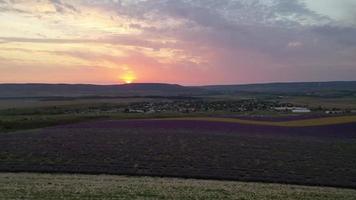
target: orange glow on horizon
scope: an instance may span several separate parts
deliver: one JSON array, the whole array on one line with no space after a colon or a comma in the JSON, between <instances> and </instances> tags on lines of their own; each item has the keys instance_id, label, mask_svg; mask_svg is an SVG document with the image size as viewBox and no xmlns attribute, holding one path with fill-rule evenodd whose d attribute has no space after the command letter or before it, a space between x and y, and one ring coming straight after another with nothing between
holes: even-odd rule
<instances>
[{"instance_id":1,"label":"orange glow on horizon","mask_svg":"<svg viewBox=\"0 0 356 200\"><path fill-rule=\"evenodd\" d=\"M125 72L120 78L124 83L129 84L133 83L137 78L134 72L130 70L126 71Z\"/></svg>"}]
</instances>

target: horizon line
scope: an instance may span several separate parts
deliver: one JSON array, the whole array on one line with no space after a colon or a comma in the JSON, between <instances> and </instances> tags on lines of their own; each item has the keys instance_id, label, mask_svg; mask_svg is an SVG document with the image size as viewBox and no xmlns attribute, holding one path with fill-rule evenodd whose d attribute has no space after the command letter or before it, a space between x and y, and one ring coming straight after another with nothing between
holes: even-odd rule
<instances>
[{"instance_id":1,"label":"horizon line","mask_svg":"<svg viewBox=\"0 0 356 200\"><path fill-rule=\"evenodd\" d=\"M273 84L287 84L308 83L335 83L340 82L338 83L347 82L356 82L356 80L335 80L331 81L276 81L266 82L244 83L234 83L218 84L220 83L214 84L195 84L197 85L189 84L168 83L166 82L145 82L123 83L114 84L106 83L102 83L104 84L96 83L65 83L61 82L57 83L35 82L18 82L0 83L0 85L73 85L104 86L112 86L133 85L137 85L152 84L173 85L177 85L187 87L194 87L215 86L223 86L244 85L252 85Z\"/></svg>"}]
</instances>

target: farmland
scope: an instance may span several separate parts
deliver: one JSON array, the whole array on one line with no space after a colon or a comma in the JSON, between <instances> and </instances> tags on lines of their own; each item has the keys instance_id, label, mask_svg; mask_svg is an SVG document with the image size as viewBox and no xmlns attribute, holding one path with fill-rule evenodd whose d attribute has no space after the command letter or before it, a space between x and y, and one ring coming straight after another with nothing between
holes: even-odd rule
<instances>
[{"instance_id":1,"label":"farmland","mask_svg":"<svg viewBox=\"0 0 356 200\"><path fill-rule=\"evenodd\" d=\"M293 101L297 99L303 100L304 96L279 96L284 94L246 93L235 95L228 92L216 95L196 96L93 96L6 97L0 100L0 196L29 199L49 199L49 195L56 199L106 199L120 198L125 199L351 199L355 198L356 180L356 118L353 103L339 98L305 97L308 101ZM294 113L290 110L277 110L283 108L303 107L310 109L310 113L302 114ZM326 100L337 104L323 104ZM328 114L328 110L336 112Z\"/></svg>"},{"instance_id":2,"label":"farmland","mask_svg":"<svg viewBox=\"0 0 356 200\"><path fill-rule=\"evenodd\" d=\"M289 111L277 111L274 107L287 106L293 107L297 105L286 103L281 103L275 100L242 99L238 100L229 100L215 99L212 97L205 98L189 97L162 97L158 96L149 98L145 97L137 98L113 97L112 98L88 97L60 97L9 99L0 99L0 132L9 132L13 131L47 127L51 126L85 121L99 119L125 119L180 118L184 117L185 119L201 117L201 120L208 120L251 124L260 125L283 126L310 126L348 123L355 122L356 118L352 110L336 110L342 114L331 115L325 114L325 110L321 109L317 109L310 113L303 115L296 114ZM276 121L279 118L286 122ZM255 116L263 116L261 120Z\"/></svg>"},{"instance_id":3,"label":"farmland","mask_svg":"<svg viewBox=\"0 0 356 200\"><path fill-rule=\"evenodd\" d=\"M356 0L134 0L0 0L0 200L94 199L103 200L116 199L236 200L356 200Z\"/></svg>"},{"instance_id":4,"label":"farmland","mask_svg":"<svg viewBox=\"0 0 356 200\"><path fill-rule=\"evenodd\" d=\"M36 174L18 174L4 173L0 175L0 199L29 199L33 200L46 199L66 200L83 199L105 200L112 199L132 200L139 199L173 199L188 200L193 199L200 200L233 199L259 200L263 199L284 200L351 200L355 199L356 194L355 190L299 186L289 185L235 182L186 179L164 178L134 177L103 175L80 175Z\"/></svg>"},{"instance_id":5,"label":"farmland","mask_svg":"<svg viewBox=\"0 0 356 200\"><path fill-rule=\"evenodd\" d=\"M105 120L101 121L58 126L44 129L11 133L4 133L0 135L0 171L11 172L41 172L107 174L193 178L233 180L243 181L285 183L292 184L356 188L356 158L354 154L356 150L356 132L354 123L324 126L304 127L283 127L207 121L177 120Z\"/></svg>"}]
</instances>

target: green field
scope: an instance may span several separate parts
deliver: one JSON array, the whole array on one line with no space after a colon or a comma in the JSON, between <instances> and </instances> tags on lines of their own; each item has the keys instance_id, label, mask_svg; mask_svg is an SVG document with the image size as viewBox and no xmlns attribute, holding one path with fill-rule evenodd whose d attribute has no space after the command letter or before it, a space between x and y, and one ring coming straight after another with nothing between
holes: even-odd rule
<instances>
[{"instance_id":1,"label":"green field","mask_svg":"<svg viewBox=\"0 0 356 200\"><path fill-rule=\"evenodd\" d=\"M145 101L153 102L162 100L145 98L91 99L82 98L66 99L58 99L44 101L40 99L0 99L0 132L4 136L2 150L0 154L2 161L13 161L34 166L37 170L40 165L60 160L76 164L80 159L70 156L82 151L84 155L91 155L82 160L88 161L96 154L88 154L89 149L100 153L100 146L95 144L87 135L81 138L74 137L67 141L63 142L53 139L54 145L45 148L45 156L42 156L43 149L35 151L40 145L35 142L43 141L42 146L50 145L49 140L33 139L31 135L10 141L20 141L18 145L8 145L9 149L23 150L25 154L12 154L4 150L9 141L5 138L22 133L13 134L7 133L22 130L41 128L87 121L140 119L155 120L163 118L169 120L191 120L236 123L240 124L285 127L289 128L343 124L356 122L356 116L342 116L284 121L262 121L252 116L286 117L293 114L275 112L270 110L257 110L242 113L250 118L234 118L235 113L224 111L187 113L171 112L147 114L137 113L126 113L122 111L131 103ZM315 187L259 183L249 183L226 181L214 181L172 178L136 177L101 175L74 175L19 173L0 173L0 200L23 199L155 199L229 199L251 200L255 199L270 200L321 200L356 199L356 190L321 187ZM354 159L353 158L354 140L336 141L329 142L323 139L291 140L291 138L270 140L268 137L264 142L261 138L241 137L234 142L227 136L217 138L205 135L205 142L211 141L213 145L199 146L202 137L192 137L186 140L178 137L180 143L172 154L152 154L152 159L144 160L136 159L134 166L140 161L144 164L155 164L154 160L161 156L172 155L166 159L180 162L168 162L168 168L170 163L190 163L195 160L199 170L199 164L204 162L222 164L221 160L229 161L227 166L231 166L231 159L226 159L231 151L231 158L242 156L242 161L252 160L255 166L248 164L247 170L256 171L262 167L268 170L274 168L258 164L267 158L271 158L269 162L270 166L282 165L267 175L273 175L273 172L285 174L295 174L295 170L288 171L291 166L301 169L307 174L311 171L321 171L319 166L327 166L333 169L337 169L338 173L331 170L329 174L339 174L344 175L339 180L346 180L346 177L352 177ZM320 106L330 108L355 108L355 98L342 99L298 97L291 97L285 102L290 102L300 105L307 105L316 108ZM135 146L143 147L143 151L137 151L136 147L131 152L143 152L137 154L139 159L147 153L146 146L153 150L156 144L169 144L169 136L167 142L160 136L158 142L149 143L152 138L139 140L144 136L139 135L133 141L144 141ZM80 141L73 147L78 147L79 151L72 151L68 154L58 150L56 144L69 144L74 141ZM115 143L111 134L110 140L104 148L120 150L126 150L130 148L122 147L122 135L118 138L119 143ZM96 164L100 163L102 158L124 158L111 153L107 153L94 159ZM208 155L216 160L212 161L208 159L199 160L204 149L209 149ZM220 99L240 100L246 97L234 96L224 96ZM213 141L218 141L225 146L231 144L230 148L219 150L218 146ZM309 181L316 176L306 176L301 179ZM219 100L221 97L208 97L209 101ZM261 98L274 99L274 96L260 96ZM253 181L261 180L259 173ZM113 130L106 130L100 134L104 135ZM119 159L116 169L123 164ZM68 160L60 155L70 155ZM82 129L88 134L94 131ZM131 139L134 134L127 130ZM134 129L135 133L141 133L139 129ZM275 159L279 156L289 159ZM319 177L329 177L324 173ZM44 158L43 164L37 161ZM122 128L119 133L126 133ZM136 158L129 153L129 158ZM34 147L31 152L30 143ZM161 132L155 129L155 134ZM206 141L206 137L213 138ZM10 157L14 155L21 155L17 157ZM249 162L235 162L245 164ZM192 150L189 152L189 143ZM127 142L132 147L132 142ZM182 156L177 156L180 151ZM190 142L199 141L195 144ZM241 149L236 148L240 145Z\"/></svg>"},{"instance_id":2,"label":"green field","mask_svg":"<svg viewBox=\"0 0 356 200\"><path fill-rule=\"evenodd\" d=\"M316 97L296 96L290 96L288 97L284 97L281 101L281 102L307 106L311 108L316 108L321 107L330 109L334 108L345 109L356 109L356 99L353 95L353 97L349 97L329 98Z\"/></svg>"},{"instance_id":3,"label":"green field","mask_svg":"<svg viewBox=\"0 0 356 200\"><path fill-rule=\"evenodd\" d=\"M77 98L69 99L71 98L65 99L54 99L49 100L38 98L32 98L24 99L18 98L20 99L0 99L0 110L11 109L24 109L28 108L29 109L42 108L51 107L55 106L79 107L83 105L90 105L107 104L124 105L130 103L146 101L153 101L153 99L147 98L114 98L110 99L106 98Z\"/></svg>"},{"instance_id":4,"label":"green field","mask_svg":"<svg viewBox=\"0 0 356 200\"><path fill-rule=\"evenodd\" d=\"M222 121L227 122L248 124L277 126L294 127L306 126L329 125L356 122L356 116L319 119L290 121L286 122L275 122L255 120L251 120L216 118L225 115L230 115L261 116L282 117L292 115L294 113L281 113L270 110L257 110L240 113L236 113L228 111L204 111L192 113L170 112L165 112L150 114L124 113L124 109L132 103L143 102L161 102L172 101L172 99L158 98L154 99L144 97L138 98L108 98L102 97L72 98L59 97L55 98L36 98L0 99L0 132L6 132L47 127L57 125L73 123L97 119L138 119L147 118L151 119L158 118L176 118L186 117L185 121L195 117L200 117L205 119L194 118L194 120ZM340 106L341 109L347 105L349 109L356 105L353 97L347 98L332 99L326 98L299 97L294 99L288 98L282 100L286 100L302 105L309 105L313 107L329 107L323 102L335 102L340 103L345 106ZM210 101L246 99L246 96L227 95L223 96L206 96L205 101ZM277 98L272 95L272 97L263 97L269 99ZM314 112L311 114L322 114L320 113ZM296 99L301 101L294 102ZM208 119L206 117L214 117ZM337 107L339 105L332 105Z\"/></svg>"},{"instance_id":5,"label":"green field","mask_svg":"<svg viewBox=\"0 0 356 200\"><path fill-rule=\"evenodd\" d=\"M0 173L0 199L8 200L17 199L35 200L40 199L64 199L68 200L77 199L98 199L102 200L115 199L131 200L136 199L173 199L188 200L192 199L201 200L231 199L250 200L345 200L352 200L356 199L356 190L315 187L311 187L287 185L237 182L184 179L166 178L132 177L101 175L67 175L33 174L23 173L19 174L7 173Z\"/></svg>"}]
</instances>

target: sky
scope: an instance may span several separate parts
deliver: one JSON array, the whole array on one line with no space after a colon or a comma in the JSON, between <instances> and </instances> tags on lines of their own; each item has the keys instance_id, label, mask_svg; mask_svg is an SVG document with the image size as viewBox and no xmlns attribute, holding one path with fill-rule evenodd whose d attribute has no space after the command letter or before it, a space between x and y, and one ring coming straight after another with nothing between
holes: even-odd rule
<instances>
[{"instance_id":1,"label":"sky","mask_svg":"<svg viewBox=\"0 0 356 200\"><path fill-rule=\"evenodd\" d=\"M0 0L0 83L72 83L115 84L137 82L173 83L187 85L231 84L274 82L317 81L337 81L356 80L356 0Z\"/></svg>"}]
</instances>

